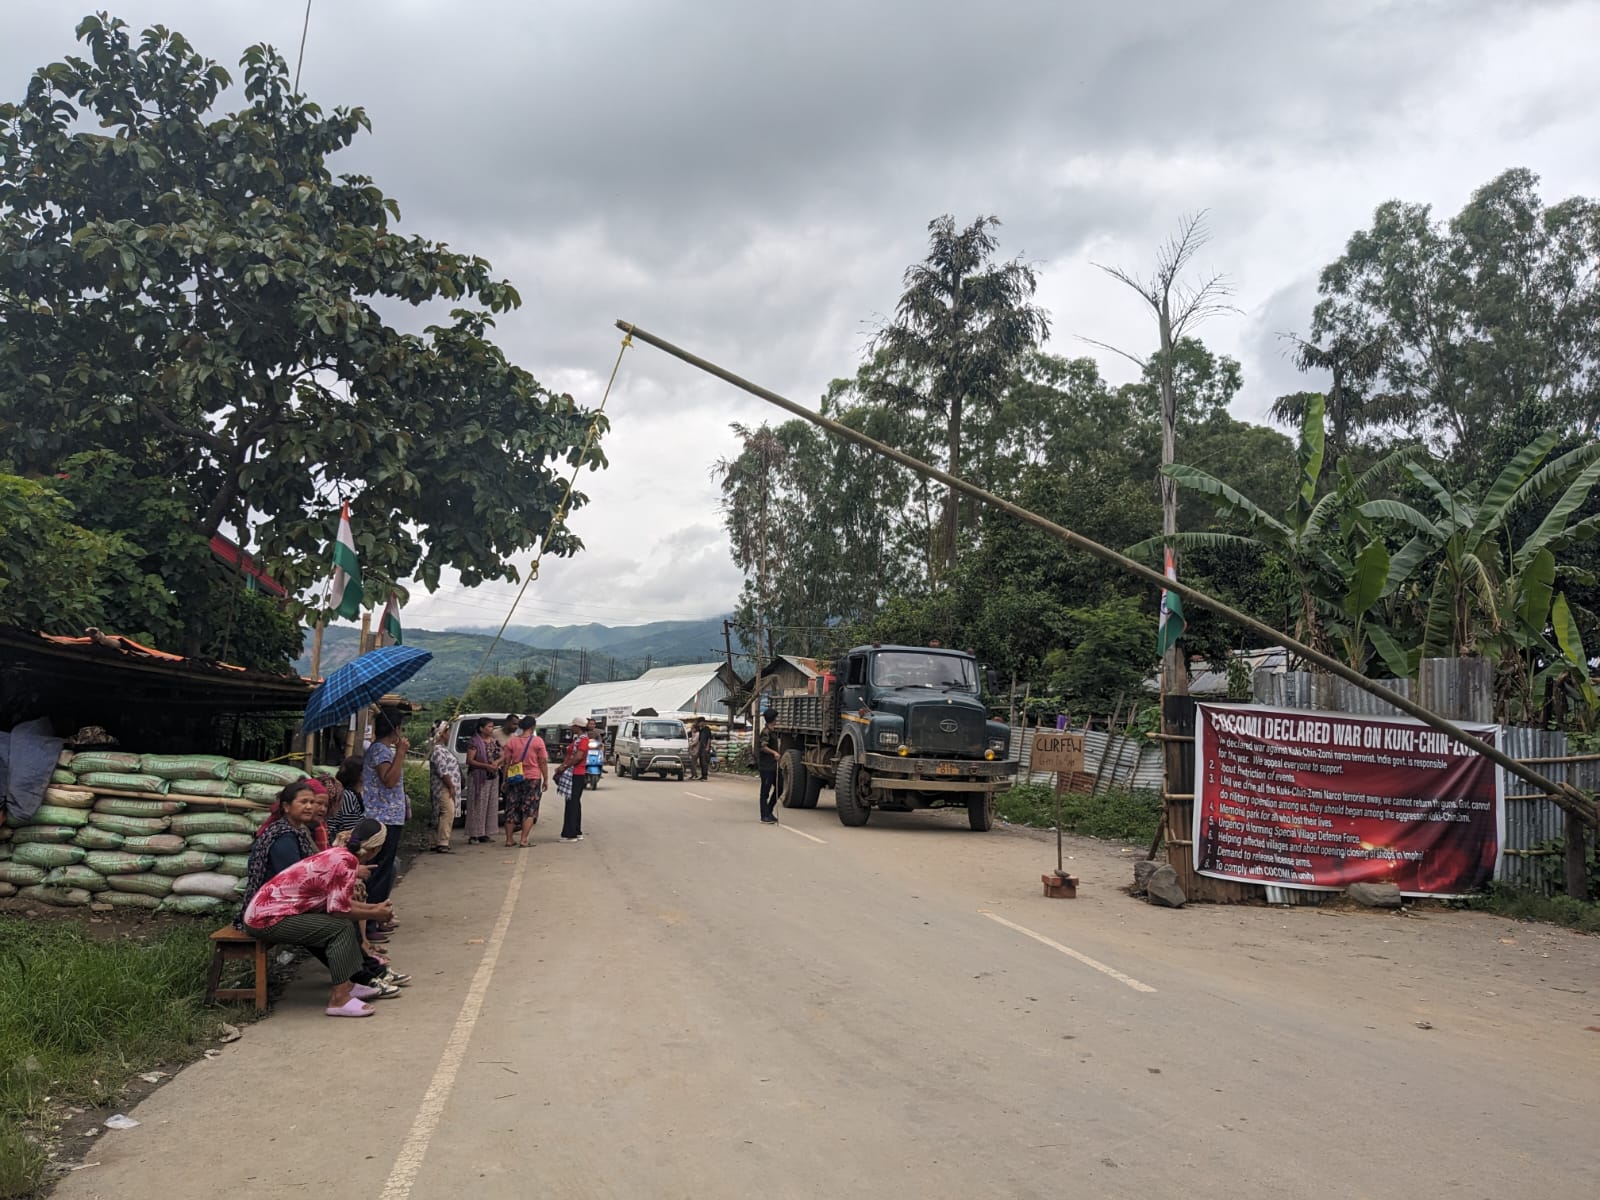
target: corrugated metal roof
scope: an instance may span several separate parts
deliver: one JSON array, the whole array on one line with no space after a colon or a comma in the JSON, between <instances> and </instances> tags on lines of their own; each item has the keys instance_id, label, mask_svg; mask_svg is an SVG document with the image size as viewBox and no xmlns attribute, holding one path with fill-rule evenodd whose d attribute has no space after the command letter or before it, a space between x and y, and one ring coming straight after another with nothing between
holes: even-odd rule
<instances>
[{"instance_id":1,"label":"corrugated metal roof","mask_svg":"<svg viewBox=\"0 0 1600 1200\"><path fill-rule=\"evenodd\" d=\"M661 714L674 713L726 716L725 707L717 703L727 692L721 677L724 663L706 663L654 668L635 679L581 685L568 692L537 717L539 725L568 722L577 717L588 718L595 710L626 707L636 711L650 708Z\"/></svg>"}]
</instances>

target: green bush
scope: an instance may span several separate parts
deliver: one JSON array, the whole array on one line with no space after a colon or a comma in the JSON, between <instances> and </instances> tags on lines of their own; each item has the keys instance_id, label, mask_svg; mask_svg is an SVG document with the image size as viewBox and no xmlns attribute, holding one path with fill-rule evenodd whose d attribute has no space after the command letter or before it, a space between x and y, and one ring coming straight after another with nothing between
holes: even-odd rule
<instances>
[{"instance_id":1,"label":"green bush","mask_svg":"<svg viewBox=\"0 0 1600 1200\"><path fill-rule=\"evenodd\" d=\"M1161 816L1161 802L1154 792L1108 789L1094 796L1081 793L1066 793L1061 798L1062 827L1069 832L1110 840L1147 843L1154 838ZM1055 828L1056 802L1053 789L1043 784L1023 783L997 795L997 809L1001 817L1013 823L1039 828Z\"/></svg>"},{"instance_id":2,"label":"green bush","mask_svg":"<svg viewBox=\"0 0 1600 1200\"><path fill-rule=\"evenodd\" d=\"M1593 934L1600 934L1600 904L1581 901L1565 895L1546 896L1497 884L1492 886L1488 894L1467 901L1468 907L1514 919L1546 922Z\"/></svg>"},{"instance_id":3,"label":"green bush","mask_svg":"<svg viewBox=\"0 0 1600 1200\"><path fill-rule=\"evenodd\" d=\"M403 835L403 847L410 849L432 847L434 822L429 769L428 764L409 761L403 767L403 783L406 794L411 804L411 816L405 827Z\"/></svg>"},{"instance_id":4,"label":"green bush","mask_svg":"<svg viewBox=\"0 0 1600 1200\"><path fill-rule=\"evenodd\" d=\"M158 1063L184 1059L215 1032L218 1017L203 1007L204 980L210 957L209 926L188 921L147 938L97 939L75 923L0 915L0 1149L0 1199L30 1195L39 1185L44 1157L24 1135L24 1126L47 1115L50 1104L73 1103L94 1106L112 1103L129 1077Z\"/></svg>"}]
</instances>

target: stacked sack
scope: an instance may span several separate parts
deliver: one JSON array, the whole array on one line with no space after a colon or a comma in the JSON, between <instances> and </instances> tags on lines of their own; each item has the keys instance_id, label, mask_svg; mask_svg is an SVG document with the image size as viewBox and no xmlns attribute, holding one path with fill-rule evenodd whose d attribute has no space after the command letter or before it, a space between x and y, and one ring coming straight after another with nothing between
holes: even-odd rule
<instances>
[{"instance_id":1,"label":"stacked sack","mask_svg":"<svg viewBox=\"0 0 1600 1200\"><path fill-rule=\"evenodd\" d=\"M145 755L114 751L87 751L75 754L64 752L40 808L25 822L8 816L0 831L0 898L14 895L63 908L102 903L116 908L202 915L232 912L242 896L251 844L281 788L307 776L299 767L205 755Z\"/></svg>"}]
</instances>

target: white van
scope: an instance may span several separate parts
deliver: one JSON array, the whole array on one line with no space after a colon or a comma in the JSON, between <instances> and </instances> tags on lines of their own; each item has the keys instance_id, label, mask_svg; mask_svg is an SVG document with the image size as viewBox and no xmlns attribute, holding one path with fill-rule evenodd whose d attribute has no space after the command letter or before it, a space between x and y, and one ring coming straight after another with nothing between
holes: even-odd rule
<instances>
[{"instance_id":1,"label":"white van","mask_svg":"<svg viewBox=\"0 0 1600 1200\"><path fill-rule=\"evenodd\" d=\"M614 756L619 776L632 775L636 780L646 772L655 772L662 780L672 773L681 782L690 768L691 760L687 730L681 720L668 717L627 717L622 722L615 739Z\"/></svg>"}]
</instances>

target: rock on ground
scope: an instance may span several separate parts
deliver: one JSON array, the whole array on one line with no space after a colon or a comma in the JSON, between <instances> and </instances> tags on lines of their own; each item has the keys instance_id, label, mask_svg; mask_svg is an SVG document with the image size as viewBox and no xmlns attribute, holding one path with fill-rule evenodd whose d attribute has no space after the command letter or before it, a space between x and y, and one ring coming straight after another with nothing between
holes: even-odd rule
<instances>
[{"instance_id":1,"label":"rock on ground","mask_svg":"<svg viewBox=\"0 0 1600 1200\"><path fill-rule=\"evenodd\" d=\"M1186 904L1188 898L1179 883L1175 869L1169 865L1163 864L1151 873L1146 883L1146 890L1150 903L1162 906L1177 908Z\"/></svg>"},{"instance_id":2,"label":"rock on ground","mask_svg":"<svg viewBox=\"0 0 1600 1200\"><path fill-rule=\"evenodd\" d=\"M1379 908L1401 908L1403 901L1400 889L1395 883L1353 883L1347 887L1345 895L1351 900L1366 907Z\"/></svg>"},{"instance_id":3,"label":"rock on ground","mask_svg":"<svg viewBox=\"0 0 1600 1200\"><path fill-rule=\"evenodd\" d=\"M1141 894L1145 892L1150 877L1163 865L1151 860L1139 860L1134 863L1134 894Z\"/></svg>"}]
</instances>

